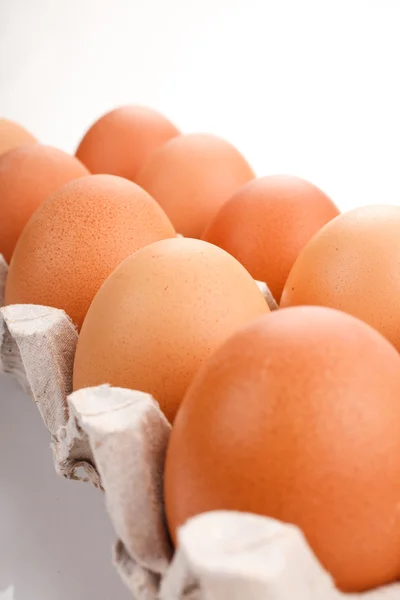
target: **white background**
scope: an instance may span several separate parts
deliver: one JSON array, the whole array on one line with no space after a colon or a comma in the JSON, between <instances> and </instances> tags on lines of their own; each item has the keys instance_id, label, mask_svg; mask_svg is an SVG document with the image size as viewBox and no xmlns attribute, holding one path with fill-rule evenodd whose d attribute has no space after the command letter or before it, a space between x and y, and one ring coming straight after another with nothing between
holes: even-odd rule
<instances>
[{"instance_id":1,"label":"white background","mask_svg":"<svg viewBox=\"0 0 400 600\"><path fill-rule=\"evenodd\" d=\"M227 138L244 153L259 175L285 172L308 178L327 192L342 210L362 204L400 203L400 0L292 0L57 0L0 0L0 115L21 122L42 141L73 152L85 129L103 112L123 103L147 104L163 112L184 131L209 131ZM112 532L104 513L101 496L90 488L57 479L52 470L46 433L31 403L0 378L0 600L12 600L123 600L128 596L109 565ZM46 532L44 525L47 518L52 526Z\"/></svg>"},{"instance_id":2,"label":"white background","mask_svg":"<svg viewBox=\"0 0 400 600\"><path fill-rule=\"evenodd\" d=\"M43 141L72 151L91 122L105 111L119 104L142 103L161 110L185 131L210 131L228 138L245 154L260 175L281 172L300 175L321 186L342 208L369 203L396 202L400 200L400 84L400 2L396 0L292 0L67 0L0 0L0 114L20 121Z\"/></svg>"}]
</instances>

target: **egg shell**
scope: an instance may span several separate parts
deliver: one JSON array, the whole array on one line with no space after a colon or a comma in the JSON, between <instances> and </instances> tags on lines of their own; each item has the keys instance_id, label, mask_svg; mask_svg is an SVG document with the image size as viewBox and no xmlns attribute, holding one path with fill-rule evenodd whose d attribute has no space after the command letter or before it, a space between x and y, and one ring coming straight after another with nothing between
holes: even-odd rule
<instances>
[{"instance_id":1,"label":"egg shell","mask_svg":"<svg viewBox=\"0 0 400 600\"><path fill-rule=\"evenodd\" d=\"M222 204L228 200L232 194L255 176L253 171L243 156L228 142L216 136L205 134L191 134L177 137L170 141L157 151L138 174L137 182L159 202L171 220L178 232L188 237L199 238Z\"/></svg>"},{"instance_id":2,"label":"egg shell","mask_svg":"<svg viewBox=\"0 0 400 600\"><path fill-rule=\"evenodd\" d=\"M92 173L117 175L135 181L138 172L156 150L166 142L180 133L178 129L167 119L159 113L149 108L140 106L123 106L105 114L93 124L84 136L76 152L76 156L85 164Z\"/></svg>"},{"instance_id":3,"label":"egg shell","mask_svg":"<svg viewBox=\"0 0 400 600\"><path fill-rule=\"evenodd\" d=\"M251 181L242 188L229 200L221 208L201 238L225 249L242 263L254 278L267 283L275 299L279 302L284 285L291 269L300 251L320 228L339 214L338 208L321 190L309 182L297 177L281 175L265 177Z\"/></svg>"},{"instance_id":4,"label":"egg shell","mask_svg":"<svg viewBox=\"0 0 400 600\"><path fill-rule=\"evenodd\" d=\"M306 246L297 259L289 276L282 295L281 307L301 305L320 305L340 309L363 320L378 330L400 350L400 206L388 206L382 205L358 208L341 215L325 226Z\"/></svg>"},{"instance_id":5,"label":"egg shell","mask_svg":"<svg viewBox=\"0 0 400 600\"><path fill-rule=\"evenodd\" d=\"M274 312L257 320L229 339L201 368L185 396L172 428L165 467L165 501L167 518L172 538L176 540L177 528L193 515L213 510L235 510L260 514L300 526L321 563L331 572L338 586L347 591L359 591L393 581L400 577L400 434L400 358L394 347L372 328L355 318L335 310L317 307L298 307Z\"/></svg>"},{"instance_id":6,"label":"egg shell","mask_svg":"<svg viewBox=\"0 0 400 600\"><path fill-rule=\"evenodd\" d=\"M30 144L14 149L0 157L0 252L9 263L17 241L29 219L39 206L60 187L70 181L88 174L86 167L75 158L55 148L34 144Z\"/></svg>"},{"instance_id":7,"label":"egg shell","mask_svg":"<svg viewBox=\"0 0 400 600\"><path fill-rule=\"evenodd\" d=\"M89 175L65 185L43 204L33 216L24 230L16 247L10 266L6 285L5 304L38 304L63 309L79 328L96 293L103 282L121 261L146 244L176 235L172 225L158 204L140 187L125 179L109 175Z\"/></svg>"},{"instance_id":8,"label":"egg shell","mask_svg":"<svg viewBox=\"0 0 400 600\"><path fill-rule=\"evenodd\" d=\"M217 247L198 240L176 238L151 244L124 261L105 282L94 299L81 330L75 358L73 381L74 390L106 383L151 393L159 402L164 414L172 421L186 389L203 361L232 333L258 316L270 311L255 282L244 268L230 255Z\"/></svg>"},{"instance_id":9,"label":"egg shell","mask_svg":"<svg viewBox=\"0 0 400 600\"><path fill-rule=\"evenodd\" d=\"M20 125L7 119L0 118L0 156L9 151L22 145L26 145L32 143L37 143L36 138L24 128Z\"/></svg>"}]
</instances>

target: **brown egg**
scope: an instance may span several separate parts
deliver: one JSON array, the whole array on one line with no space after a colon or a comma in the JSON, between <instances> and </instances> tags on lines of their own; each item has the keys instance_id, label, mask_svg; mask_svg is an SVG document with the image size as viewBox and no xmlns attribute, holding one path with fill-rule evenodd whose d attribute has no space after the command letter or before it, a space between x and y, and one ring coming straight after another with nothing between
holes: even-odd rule
<instances>
[{"instance_id":1,"label":"brown egg","mask_svg":"<svg viewBox=\"0 0 400 600\"><path fill-rule=\"evenodd\" d=\"M176 529L191 516L216 509L236 510L264 515L300 526L321 563L330 571L339 587L348 591L362 590L394 581L400 577L400 401L400 358L395 349L377 332L359 320L335 310L316 307L300 307L278 311L257 320L229 339L204 365L188 390L173 426L166 458L165 485L166 513L172 537L176 541Z\"/></svg>"},{"instance_id":2,"label":"brown egg","mask_svg":"<svg viewBox=\"0 0 400 600\"><path fill-rule=\"evenodd\" d=\"M229 143L213 135L193 134L176 137L156 152L138 175L137 182L159 202L173 223L177 231L187 237L200 237L223 203L227 201L233 193L254 177L252 169L240 153Z\"/></svg>"},{"instance_id":3,"label":"brown egg","mask_svg":"<svg viewBox=\"0 0 400 600\"><path fill-rule=\"evenodd\" d=\"M124 261L105 282L94 299L81 330L75 358L73 385L75 389L106 383L151 393L159 403L167 418L172 421L186 389L203 361L228 337L236 330L258 316L269 312L268 306L254 281L245 269L231 256L219 248L198 240L176 238L149 245Z\"/></svg>"},{"instance_id":4,"label":"brown egg","mask_svg":"<svg viewBox=\"0 0 400 600\"><path fill-rule=\"evenodd\" d=\"M371 206L356 209L342 215L325 226L306 246L295 263L283 291L281 305L283 307L298 305L321 305L337 308L358 317L373 326L386 337L400 350L400 206Z\"/></svg>"},{"instance_id":5,"label":"brown egg","mask_svg":"<svg viewBox=\"0 0 400 600\"><path fill-rule=\"evenodd\" d=\"M279 302L284 285L291 269L300 251L317 231L330 220L339 214L337 207L322 191L312 184L300 178L288 176L268 176L252 181L239 190L230 200L224 204L204 234L203 239L219 246L229 252L243 264L254 278L267 283L275 299Z\"/></svg>"},{"instance_id":6,"label":"brown egg","mask_svg":"<svg viewBox=\"0 0 400 600\"><path fill-rule=\"evenodd\" d=\"M16 247L10 266L6 284L5 299L6 304L30 303L55 307L64 310L79 328L94 297L103 282L121 261L140 248L154 241L176 236L173 226L157 203L140 187L125 179L109 175L90 175L65 185L43 204L33 216L24 230Z\"/></svg>"},{"instance_id":7,"label":"brown egg","mask_svg":"<svg viewBox=\"0 0 400 600\"><path fill-rule=\"evenodd\" d=\"M0 157L0 252L9 263L20 234L31 216L40 205L61 186L70 181L88 174L86 167L75 158L55 148L34 144L30 144L11 150Z\"/></svg>"},{"instance_id":8,"label":"brown egg","mask_svg":"<svg viewBox=\"0 0 400 600\"><path fill-rule=\"evenodd\" d=\"M138 106L124 106L107 113L92 125L83 138L77 150L76 155L89 169L93 173L104 173L116 175L135 181L138 172L156 150L166 142L180 133L176 127L162 115L149 108Z\"/></svg>"},{"instance_id":9,"label":"brown egg","mask_svg":"<svg viewBox=\"0 0 400 600\"><path fill-rule=\"evenodd\" d=\"M8 151L20 146L32 143L37 143L37 140L25 129L21 125L9 120L0 118L0 156Z\"/></svg>"}]
</instances>

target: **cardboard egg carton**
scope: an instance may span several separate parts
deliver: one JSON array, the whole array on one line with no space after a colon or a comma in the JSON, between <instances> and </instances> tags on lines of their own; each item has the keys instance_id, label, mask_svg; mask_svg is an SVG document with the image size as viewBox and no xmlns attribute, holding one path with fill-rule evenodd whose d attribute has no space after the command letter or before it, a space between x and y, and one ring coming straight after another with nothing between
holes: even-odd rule
<instances>
[{"instance_id":1,"label":"cardboard egg carton","mask_svg":"<svg viewBox=\"0 0 400 600\"><path fill-rule=\"evenodd\" d=\"M73 324L63 311L41 306L17 305L0 308L0 370L15 376L33 398L50 433L54 464L57 472L67 478L90 482L104 492L107 508L118 539L112 552L115 566L136 600L346 600L400 600L400 583L362 594L343 594L336 589L330 576L320 565L297 527L258 515L230 512L211 512L191 519L178 531L178 549L173 553L165 521L163 502L163 472L165 455L171 427L156 402L149 394L105 385L72 392L72 369L78 335ZM0 256L0 307L8 269ZM272 309L276 307L264 283L259 285Z\"/></svg>"}]
</instances>

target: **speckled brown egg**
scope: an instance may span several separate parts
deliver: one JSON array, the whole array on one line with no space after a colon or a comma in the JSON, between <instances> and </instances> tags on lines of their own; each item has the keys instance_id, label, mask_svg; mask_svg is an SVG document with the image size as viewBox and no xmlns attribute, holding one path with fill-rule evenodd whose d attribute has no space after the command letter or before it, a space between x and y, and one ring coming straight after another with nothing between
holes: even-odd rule
<instances>
[{"instance_id":1,"label":"speckled brown egg","mask_svg":"<svg viewBox=\"0 0 400 600\"><path fill-rule=\"evenodd\" d=\"M373 326L393 343L400 351L400 206L388 206L382 205L358 208L340 216L322 228L303 250L296 261L289 276L282 295L281 306L310 305L321 305L339 309L358 317Z\"/></svg>"},{"instance_id":2,"label":"speckled brown egg","mask_svg":"<svg viewBox=\"0 0 400 600\"><path fill-rule=\"evenodd\" d=\"M174 423L167 452L165 476L165 497L167 520L175 541L177 528L191 516L216 509L236 510L264 515L300 526L319 560L332 574L337 586L347 591L360 591L400 579L400 434L400 357L392 345L373 329L358 319L335 310L317 307L300 307L276 311L255 321L232 337L204 364L187 392Z\"/></svg>"},{"instance_id":3,"label":"speckled brown egg","mask_svg":"<svg viewBox=\"0 0 400 600\"><path fill-rule=\"evenodd\" d=\"M7 119L0 118L0 156L9 151L22 145L26 145L32 143L37 143L37 141L33 135L20 125Z\"/></svg>"},{"instance_id":4,"label":"speckled brown egg","mask_svg":"<svg viewBox=\"0 0 400 600\"><path fill-rule=\"evenodd\" d=\"M309 182L297 177L283 176L269 176L254 180L248 183L223 205L203 235L203 239L219 246L234 256L245 266L255 279L266 282L275 298L279 302L284 285L298 254L315 233L324 225L339 214L339 210L326 194Z\"/></svg>"},{"instance_id":5,"label":"speckled brown egg","mask_svg":"<svg viewBox=\"0 0 400 600\"><path fill-rule=\"evenodd\" d=\"M168 419L172 421L186 389L203 361L232 333L258 316L269 312L268 306L254 281L242 265L227 253L213 245L197 240L176 238L154 243L142 249L124 261L105 282L94 299L81 330L75 358L73 385L75 389L106 383L151 393L158 402Z\"/></svg>"},{"instance_id":6,"label":"speckled brown egg","mask_svg":"<svg viewBox=\"0 0 400 600\"><path fill-rule=\"evenodd\" d=\"M63 309L79 328L96 293L103 282L121 261L140 248L157 240L176 236L173 226L157 203L140 187L125 179L109 175L90 175L66 184L40 207L29 221L18 242L10 265L5 292L5 304L39 304Z\"/></svg>"},{"instance_id":7,"label":"speckled brown egg","mask_svg":"<svg viewBox=\"0 0 400 600\"><path fill-rule=\"evenodd\" d=\"M124 106L113 110L105 114L92 125L83 138L77 150L76 155L88 168L93 173L113 174L135 181L138 172L156 150L166 142L180 133L178 129L167 119L159 113L149 108L140 106Z\"/></svg>"},{"instance_id":8,"label":"speckled brown egg","mask_svg":"<svg viewBox=\"0 0 400 600\"><path fill-rule=\"evenodd\" d=\"M23 145L0 156L0 252L5 258L9 262L20 234L31 216L40 205L61 186L70 181L88 174L86 167L77 159L58 149L37 144Z\"/></svg>"},{"instance_id":9,"label":"speckled brown egg","mask_svg":"<svg viewBox=\"0 0 400 600\"><path fill-rule=\"evenodd\" d=\"M137 182L157 200L172 221L177 231L185 236L199 238L222 205L244 184L254 178L254 173L244 157L230 143L216 136L204 134L191 134L178 137L170 141L154 154L138 175Z\"/></svg>"}]
</instances>

